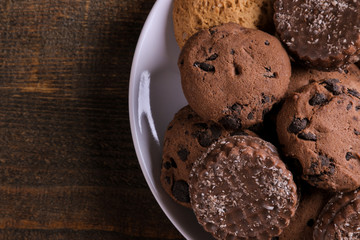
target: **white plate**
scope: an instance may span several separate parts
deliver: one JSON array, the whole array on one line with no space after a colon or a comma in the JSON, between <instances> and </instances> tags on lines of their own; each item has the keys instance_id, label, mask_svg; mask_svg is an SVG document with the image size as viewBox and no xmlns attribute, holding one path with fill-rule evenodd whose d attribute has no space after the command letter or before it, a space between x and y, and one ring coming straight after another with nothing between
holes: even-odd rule
<instances>
[{"instance_id":1,"label":"white plate","mask_svg":"<svg viewBox=\"0 0 360 240\"><path fill-rule=\"evenodd\" d=\"M191 210L177 204L168 196L162 188L160 182L160 173L163 139L166 128L176 112L187 103L182 91L177 63L178 56L180 52L175 40L172 19L172 0L157 0L146 21L139 38L133 60L130 78L129 95L129 109L131 130L136 153L142 170L146 180L155 198L162 209L174 225L186 239L212 239L212 237L201 228Z\"/></svg>"}]
</instances>

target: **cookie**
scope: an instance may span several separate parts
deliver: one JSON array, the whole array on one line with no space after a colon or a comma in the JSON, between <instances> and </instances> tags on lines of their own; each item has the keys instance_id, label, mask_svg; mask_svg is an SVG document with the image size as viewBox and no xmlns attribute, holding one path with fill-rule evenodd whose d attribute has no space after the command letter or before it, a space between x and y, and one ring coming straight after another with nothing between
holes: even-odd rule
<instances>
[{"instance_id":1,"label":"cookie","mask_svg":"<svg viewBox=\"0 0 360 240\"><path fill-rule=\"evenodd\" d=\"M313 235L313 239L316 240L351 239L360 239L360 194L359 190L355 190L355 191L347 193L339 193L329 201L322 211L317 221L315 226Z\"/></svg>"},{"instance_id":2,"label":"cookie","mask_svg":"<svg viewBox=\"0 0 360 240\"><path fill-rule=\"evenodd\" d=\"M265 115L285 94L290 80L291 68L289 57L279 41L274 37L262 31L244 28L234 23L229 23L206 30L203 30L192 36L181 51L178 62L181 76L181 81L184 94L189 104L202 118L220 123L227 129L247 128L254 124L261 123Z\"/></svg>"},{"instance_id":3,"label":"cookie","mask_svg":"<svg viewBox=\"0 0 360 240\"><path fill-rule=\"evenodd\" d=\"M360 97L359 91L344 84L338 79L326 79L306 85L300 92L295 92L286 99L284 104L277 117L277 131L280 144L282 145L284 154L294 159L298 159L302 167L302 177L314 186L332 191L350 191L355 189L360 186Z\"/></svg>"},{"instance_id":4,"label":"cookie","mask_svg":"<svg viewBox=\"0 0 360 240\"><path fill-rule=\"evenodd\" d=\"M277 33L282 41L295 58L310 67L322 70L335 70L356 62L360 59L360 1L339 0L335 1L331 0L276 0L274 4L274 21Z\"/></svg>"},{"instance_id":5,"label":"cookie","mask_svg":"<svg viewBox=\"0 0 360 240\"><path fill-rule=\"evenodd\" d=\"M278 238L278 240L307 240L312 239L315 222L323 208L329 200L332 195L323 190L312 187L304 182L302 182L301 187L301 191L299 205L296 211L294 216L291 218L289 226L284 229L282 233Z\"/></svg>"},{"instance_id":6,"label":"cookie","mask_svg":"<svg viewBox=\"0 0 360 240\"><path fill-rule=\"evenodd\" d=\"M173 21L175 37L180 48L182 48L187 40L194 34L200 30L205 29L226 23L231 22L237 23L245 27L270 31L270 32L274 31L272 16L273 16L273 0L255 0L251 1L245 0L231 0L227 1L215 0L175 0L173 4Z\"/></svg>"},{"instance_id":7,"label":"cookie","mask_svg":"<svg viewBox=\"0 0 360 240\"><path fill-rule=\"evenodd\" d=\"M291 173L280 159L276 149L272 144L256 137L246 136L234 136L222 139L215 143L209 148L208 152L195 162L190 174L190 199L195 214L200 224L217 239L269 239L280 234L289 223L290 219L295 213L297 205L297 189Z\"/></svg>"},{"instance_id":8,"label":"cookie","mask_svg":"<svg viewBox=\"0 0 360 240\"><path fill-rule=\"evenodd\" d=\"M360 70L355 64L351 64L348 68L341 72L337 71L321 71L313 69L305 68L298 65L292 66L292 73L289 86L287 91L287 95L288 95L298 90L302 87L314 81L318 81L324 79L332 79L330 78L342 79L342 81L349 85L357 85L358 89L360 86Z\"/></svg>"},{"instance_id":9,"label":"cookie","mask_svg":"<svg viewBox=\"0 0 360 240\"><path fill-rule=\"evenodd\" d=\"M257 136L249 130L239 131L228 131L215 122L209 121L205 121L194 112L189 106L185 106L176 113L173 119L169 124L165 134L163 149L161 172L161 183L163 188L169 196L170 196L178 203L184 206L191 208L188 188L189 177L190 171L195 160L199 158L207 149L210 145L219 139L227 136L238 135L250 135Z\"/></svg>"}]
</instances>

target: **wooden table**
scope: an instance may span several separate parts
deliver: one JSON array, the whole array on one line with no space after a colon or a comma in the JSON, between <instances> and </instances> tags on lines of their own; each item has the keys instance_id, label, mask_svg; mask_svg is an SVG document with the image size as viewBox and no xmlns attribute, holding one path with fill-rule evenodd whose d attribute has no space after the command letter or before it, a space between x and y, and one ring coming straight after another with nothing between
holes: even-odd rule
<instances>
[{"instance_id":1,"label":"wooden table","mask_svg":"<svg viewBox=\"0 0 360 240\"><path fill-rule=\"evenodd\" d=\"M0 7L0 239L183 239L160 209L148 188L139 166L133 147L128 118L128 85L132 59L138 37L145 20L155 0L0 0Z\"/></svg>"}]
</instances>

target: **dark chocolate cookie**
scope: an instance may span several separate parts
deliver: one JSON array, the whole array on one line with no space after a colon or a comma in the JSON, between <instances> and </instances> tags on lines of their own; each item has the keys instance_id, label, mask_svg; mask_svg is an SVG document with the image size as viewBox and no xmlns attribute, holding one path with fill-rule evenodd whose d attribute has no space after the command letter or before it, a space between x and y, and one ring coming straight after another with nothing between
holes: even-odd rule
<instances>
[{"instance_id":1,"label":"dark chocolate cookie","mask_svg":"<svg viewBox=\"0 0 360 240\"><path fill-rule=\"evenodd\" d=\"M313 240L325 240L344 239L342 240L360 239L360 194L359 190L355 190L355 191L347 193L339 193L328 202L322 211L316 223L313 234Z\"/></svg>"},{"instance_id":2,"label":"dark chocolate cookie","mask_svg":"<svg viewBox=\"0 0 360 240\"><path fill-rule=\"evenodd\" d=\"M190 174L190 199L195 214L200 224L217 239L269 239L280 234L289 223L296 210L298 198L296 186L291 173L280 159L276 149L272 144L256 137L246 136L235 136L222 139L215 143L209 148L208 152L195 162Z\"/></svg>"},{"instance_id":3,"label":"dark chocolate cookie","mask_svg":"<svg viewBox=\"0 0 360 240\"><path fill-rule=\"evenodd\" d=\"M360 54L360 1L352 0L339 0L335 1L331 0L277 0L274 4L275 13L274 18L276 29L281 39L296 59L298 59L310 67L325 70L332 70L344 67L359 60Z\"/></svg>"},{"instance_id":4,"label":"dark chocolate cookie","mask_svg":"<svg viewBox=\"0 0 360 240\"><path fill-rule=\"evenodd\" d=\"M199 32L190 38L182 49L178 62L184 94L190 105L202 118L218 122L228 129L247 128L252 125L262 122L265 114L284 96L290 80L291 68L289 57L279 41L273 36L259 30L247 29L235 23L230 23Z\"/></svg>"},{"instance_id":5,"label":"dark chocolate cookie","mask_svg":"<svg viewBox=\"0 0 360 240\"><path fill-rule=\"evenodd\" d=\"M162 186L169 195L178 203L189 208L191 208L188 187L189 174L194 161L200 157L207 149L214 142L221 138L232 135L247 135L249 134L255 136L255 134L248 130L232 131L228 131L215 122L204 120L193 111L189 106L185 106L177 112L166 130L164 141L161 171L161 180Z\"/></svg>"},{"instance_id":6,"label":"dark chocolate cookie","mask_svg":"<svg viewBox=\"0 0 360 240\"><path fill-rule=\"evenodd\" d=\"M287 98L282 108L277 117L277 130L279 141L283 146L284 153L288 156L299 160L303 169L303 178L316 187L334 191L348 191L357 189L360 185L360 94L358 90L342 83L339 79L324 79L324 80L312 83L306 86L299 92L295 92Z\"/></svg>"}]
</instances>

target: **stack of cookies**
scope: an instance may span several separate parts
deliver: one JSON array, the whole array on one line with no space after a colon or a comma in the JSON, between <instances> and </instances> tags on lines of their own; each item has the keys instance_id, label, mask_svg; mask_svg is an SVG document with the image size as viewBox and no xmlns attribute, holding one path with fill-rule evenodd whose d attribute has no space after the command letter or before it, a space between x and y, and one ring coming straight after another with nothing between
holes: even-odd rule
<instances>
[{"instance_id":1,"label":"stack of cookies","mask_svg":"<svg viewBox=\"0 0 360 240\"><path fill-rule=\"evenodd\" d=\"M241 0L229 1L207 0L175 0L173 14L175 35L181 51L178 61L183 92L189 104L177 112L165 133L161 174L161 182L164 189L174 201L193 210L198 222L217 239L360 239L360 120L360 71L356 64L360 57L360 1L354 0L263 0L251 1Z\"/></svg>"}]
</instances>

